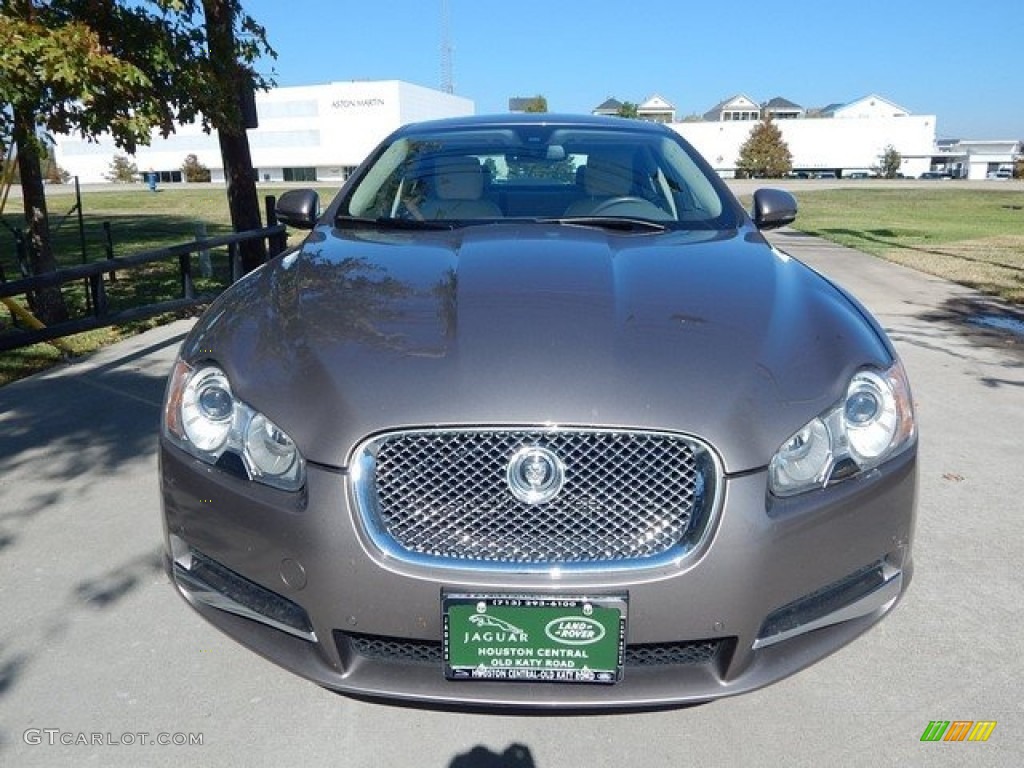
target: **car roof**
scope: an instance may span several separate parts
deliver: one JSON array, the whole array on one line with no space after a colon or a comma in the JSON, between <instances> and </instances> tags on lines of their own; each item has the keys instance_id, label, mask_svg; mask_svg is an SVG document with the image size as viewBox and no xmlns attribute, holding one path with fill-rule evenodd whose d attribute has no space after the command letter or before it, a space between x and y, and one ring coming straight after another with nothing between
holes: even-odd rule
<instances>
[{"instance_id":1,"label":"car roof","mask_svg":"<svg viewBox=\"0 0 1024 768\"><path fill-rule=\"evenodd\" d=\"M620 117L592 115L549 113L510 113L491 115L477 115L448 118L408 124L400 128L393 134L394 138L445 129L534 126L569 127L590 127L631 132L652 133L672 132L667 126L654 122Z\"/></svg>"}]
</instances>

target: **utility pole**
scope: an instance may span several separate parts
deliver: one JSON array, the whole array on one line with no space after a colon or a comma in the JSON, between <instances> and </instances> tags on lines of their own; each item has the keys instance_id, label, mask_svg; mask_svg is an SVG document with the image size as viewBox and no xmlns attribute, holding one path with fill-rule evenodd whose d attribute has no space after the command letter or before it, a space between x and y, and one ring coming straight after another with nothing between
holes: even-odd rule
<instances>
[{"instance_id":1,"label":"utility pole","mask_svg":"<svg viewBox=\"0 0 1024 768\"><path fill-rule=\"evenodd\" d=\"M451 42L450 25L450 12L448 0L441 0L441 14L440 25L441 31L440 54L440 64L441 68L440 87L442 92L450 94L454 93L453 72L453 50Z\"/></svg>"}]
</instances>

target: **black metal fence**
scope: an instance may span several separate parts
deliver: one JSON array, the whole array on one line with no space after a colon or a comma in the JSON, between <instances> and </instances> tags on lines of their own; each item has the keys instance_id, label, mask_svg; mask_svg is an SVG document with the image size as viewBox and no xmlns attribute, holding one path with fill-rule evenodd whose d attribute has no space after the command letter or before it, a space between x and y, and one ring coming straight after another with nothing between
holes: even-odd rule
<instances>
[{"instance_id":1,"label":"black metal fence","mask_svg":"<svg viewBox=\"0 0 1024 768\"><path fill-rule=\"evenodd\" d=\"M231 283L242 276L240 244L251 240L266 239L269 258L275 256L287 247L286 227L276 223L262 229L201 239L168 247L61 269L51 273L0 283L0 299L32 294L37 290L85 280L88 295L86 315L40 328L25 327L12 312L12 326L0 333L0 351L5 351L94 329L143 319L167 312L178 311L211 301L217 293L197 292L192 270L192 254L227 247ZM112 311L107 295L107 283L118 273L173 259L177 260L180 289L178 297L139 306ZM268 211L273 209L268 200Z\"/></svg>"}]
</instances>

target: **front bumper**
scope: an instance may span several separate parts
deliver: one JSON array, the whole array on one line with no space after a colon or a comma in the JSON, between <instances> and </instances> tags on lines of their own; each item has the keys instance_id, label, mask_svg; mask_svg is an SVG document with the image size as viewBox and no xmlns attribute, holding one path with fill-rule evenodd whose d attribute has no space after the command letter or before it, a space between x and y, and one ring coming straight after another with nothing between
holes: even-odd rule
<instances>
[{"instance_id":1,"label":"front bumper","mask_svg":"<svg viewBox=\"0 0 1024 768\"><path fill-rule=\"evenodd\" d=\"M646 707L704 701L756 689L794 673L846 644L889 612L909 585L916 488L916 454L912 449L869 475L783 502L767 498L764 472L725 479L722 506L704 545L677 562L645 570L551 574L437 570L393 560L373 546L352 512L347 475L311 465L305 492L292 495L252 484L195 461L171 446L162 445L160 457L167 543L167 568L180 593L215 626L272 661L327 688L351 694L447 705L590 708ZM441 594L445 591L536 594L628 594L629 616L624 678L614 686L445 680L441 663Z\"/></svg>"}]
</instances>

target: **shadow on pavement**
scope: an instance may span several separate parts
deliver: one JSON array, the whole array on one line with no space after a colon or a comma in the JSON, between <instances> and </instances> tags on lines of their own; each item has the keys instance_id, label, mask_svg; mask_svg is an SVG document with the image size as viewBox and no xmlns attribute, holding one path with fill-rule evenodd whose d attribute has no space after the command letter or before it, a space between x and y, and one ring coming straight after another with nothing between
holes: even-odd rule
<instances>
[{"instance_id":1,"label":"shadow on pavement","mask_svg":"<svg viewBox=\"0 0 1024 768\"><path fill-rule=\"evenodd\" d=\"M125 464L153 454L159 427L159 412L168 369L162 364L155 365L146 359L160 350L180 343L182 336L174 336L102 365L88 359L0 388L0 476L11 478L21 475L32 478L35 494L5 505L0 515L0 553L15 543L18 530L63 501L70 492L78 493L117 474Z\"/></svg>"},{"instance_id":2,"label":"shadow on pavement","mask_svg":"<svg viewBox=\"0 0 1024 768\"><path fill-rule=\"evenodd\" d=\"M140 585L146 576L162 572L164 568L160 548L153 551L121 564L98 577L84 580L78 584L74 590L75 597L82 603L94 608L105 609L114 605Z\"/></svg>"},{"instance_id":3,"label":"shadow on pavement","mask_svg":"<svg viewBox=\"0 0 1024 768\"><path fill-rule=\"evenodd\" d=\"M520 744L512 744L502 754L497 754L482 746L478 746L466 753L456 756L447 768L536 768L536 765L528 748Z\"/></svg>"},{"instance_id":4,"label":"shadow on pavement","mask_svg":"<svg viewBox=\"0 0 1024 768\"><path fill-rule=\"evenodd\" d=\"M992 356L984 366L972 366L980 383L987 388L1024 387L1024 313L986 296L953 296L937 306L920 306L913 316L924 324L905 324L887 330L895 342L914 346L962 361L977 360L978 350L990 350L998 354Z\"/></svg>"},{"instance_id":5,"label":"shadow on pavement","mask_svg":"<svg viewBox=\"0 0 1024 768\"><path fill-rule=\"evenodd\" d=\"M156 511L155 459L161 402L173 354L183 338L179 327L128 340L117 347L0 388L0 565L7 576L20 575L0 586L4 599L4 626L0 628L0 699L10 698L15 689L37 677L45 677L52 662L59 665L70 651L65 645L81 633L97 632L108 639L108 647L116 647L137 617L118 610L125 599L158 580L163 570Z\"/></svg>"}]
</instances>

